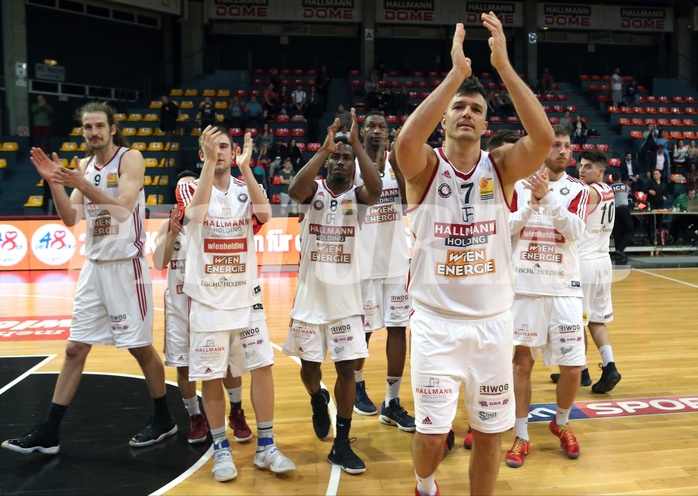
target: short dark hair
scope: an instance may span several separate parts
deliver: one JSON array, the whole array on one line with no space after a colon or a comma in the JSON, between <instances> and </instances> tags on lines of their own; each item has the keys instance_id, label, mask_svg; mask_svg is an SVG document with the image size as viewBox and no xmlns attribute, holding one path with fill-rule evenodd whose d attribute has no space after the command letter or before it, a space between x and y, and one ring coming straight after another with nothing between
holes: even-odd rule
<instances>
[{"instance_id":1,"label":"short dark hair","mask_svg":"<svg viewBox=\"0 0 698 496\"><path fill-rule=\"evenodd\" d=\"M583 150L580 156L580 160L585 159L590 161L596 166L600 168L605 168L607 159L605 153L598 150Z\"/></svg>"},{"instance_id":2,"label":"short dark hair","mask_svg":"<svg viewBox=\"0 0 698 496\"><path fill-rule=\"evenodd\" d=\"M486 149L489 153L505 144L516 143L521 137L516 131L508 129L500 129L491 136L487 142Z\"/></svg>"},{"instance_id":3,"label":"short dark hair","mask_svg":"<svg viewBox=\"0 0 698 496\"><path fill-rule=\"evenodd\" d=\"M177 182L181 179L188 177L192 177L198 179L200 175L196 172L191 170L185 170L181 172L176 176L176 182Z\"/></svg>"},{"instance_id":4,"label":"short dark hair","mask_svg":"<svg viewBox=\"0 0 698 496\"><path fill-rule=\"evenodd\" d=\"M474 77L470 77L465 79L456 92L454 96L463 95L468 95L478 93L483 97L487 103L488 97L488 93L484 86L480 83L478 78Z\"/></svg>"}]
</instances>

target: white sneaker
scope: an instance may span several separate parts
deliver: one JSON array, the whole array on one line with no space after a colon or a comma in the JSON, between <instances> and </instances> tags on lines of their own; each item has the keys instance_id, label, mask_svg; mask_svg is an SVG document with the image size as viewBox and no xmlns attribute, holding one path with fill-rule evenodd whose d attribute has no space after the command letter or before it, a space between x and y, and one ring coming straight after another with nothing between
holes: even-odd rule
<instances>
[{"instance_id":1,"label":"white sneaker","mask_svg":"<svg viewBox=\"0 0 698 496\"><path fill-rule=\"evenodd\" d=\"M233 456L231 450L228 448L219 450L214 453L214 465L212 471L216 481L223 482L235 479L238 474L235 466L233 462Z\"/></svg>"},{"instance_id":2,"label":"white sneaker","mask_svg":"<svg viewBox=\"0 0 698 496\"><path fill-rule=\"evenodd\" d=\"M292 461L282 454L276 445L273 444L260 450L260 446L255 454L254 461L255 466L261 469L269 469L274 473L283 473L295 470L296 466Z\"/></svg>"}]
</instances>

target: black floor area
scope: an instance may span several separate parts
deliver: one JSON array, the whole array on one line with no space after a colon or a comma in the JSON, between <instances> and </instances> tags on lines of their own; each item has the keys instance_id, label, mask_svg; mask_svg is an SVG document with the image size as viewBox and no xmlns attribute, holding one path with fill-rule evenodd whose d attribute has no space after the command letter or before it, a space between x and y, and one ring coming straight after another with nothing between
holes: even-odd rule
<instances>
[{"instance_id":1,"label":"black floor area","mask_svg":"<svg viewBox=\"0 0 698 496\"><path fill-rule=\"evenodd\" d=\"M177 434L154 446L136 449L129 446L129 439L144 426L152 412L152 403L144 380L138 378L85 374L78 392L67 412L62 424L60 453L54 457L35 453L24 455L0 448L0 495L146 495L162 487L181 474L200 459L210 445L210 441L195 445L187 444L189 420L176 387L168 385L168 402L180 428ZM0 396L0 440L22 435L43 419L50 402L57 374L32 374ZM0 380L9 382L37 362L26 361L24 370L18 371L21 364L14 359L0 359ZM12 366L15 370L15 376L10 378ZM7 360L11 360L14 364L6 365Z\"/></svg>"}]
</instances>

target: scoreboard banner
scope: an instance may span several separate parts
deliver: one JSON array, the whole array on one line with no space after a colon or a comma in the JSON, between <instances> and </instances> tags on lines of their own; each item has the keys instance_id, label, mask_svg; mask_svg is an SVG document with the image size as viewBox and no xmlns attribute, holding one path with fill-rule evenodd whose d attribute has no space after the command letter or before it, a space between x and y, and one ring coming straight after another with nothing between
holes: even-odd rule
<instances>
[{"instance_id":1,"label":"scoreboard banner","mask_svg":"<svg viewBox=\"0 0 698 496\"><path fill-rule=\"evenodd\" d=\"M662 7L595 5L544 3L538 3L537 8L537 25L551 29L578 30L630 31L637 32L672 32L674 28L673 17L673 9L669 7Z\"/></svg>"},{"instance_id":2,"label":"scoreboard banner","mask_svg":"<svg viewBox=\"0 0 698 496\"><path fill-rule=\"evenodd\" d=\"M452 25L456 22L461 22L466 26L482 26L481 17L482 13L491 11L497 14L504 27L520 27L524 25L523 18L523 2L503 1L473 1L451 0L376 0L376 22L386 23L434 25Z\"/></svg>"},{"instance_id":3,"label":"scoreboard banner","mask_svg":"<svg viewBox=\"0 0 698 496\"><path fill-rule=\"evenodd\" d=\"M214 20L233 20L284 21L351 22L356 23L361 22L363 17L362 0L225 0L208 0L206 4L207 8L207 18Z\"/></svg>"}]
</instances>

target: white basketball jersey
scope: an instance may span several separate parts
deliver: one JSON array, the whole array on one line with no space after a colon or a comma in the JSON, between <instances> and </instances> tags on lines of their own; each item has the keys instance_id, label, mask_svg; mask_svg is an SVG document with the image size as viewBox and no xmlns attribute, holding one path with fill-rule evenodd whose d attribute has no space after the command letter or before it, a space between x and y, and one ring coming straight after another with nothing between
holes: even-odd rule
<instances>
[{"instance_id":1,"label":"white basketball jersey","mask_svg":"<svg viewBox=\"0 0 698 496\"><path fill-rule=\"evenodd\" d=\"M173 254L167 268L167 278L166 307L169 312L176 313L182 316L185 320L188 319L188 297L184 292L184 286L186 259L186 237L181 233L177 235L174 243Z\"/></svg>"},{"instance_id":2,"label":"white basketball jersey","mask_svg":"<svg viewBox=\"0 0 698 496\"><path fill-rule=\"evenodd\" d=\"M190 222L186 225L187 235L187 259L185 270L184 292L195 301L216 309L227 310L250 307L261 302L261 290L258 282L254 232L257 220L253 217L248 189L244 182L232 177L227 191L220 191L213 186L207 215L203 223ZM180 185L178 192L184 207L189 203L198 184L198 180Z\"/></svg>"},{"instance_id":3,"label":"white basketball jersey","mask_svg":"<svg viewBox=\"0 0 698 496\"><path fill-rule=\"evenodd\" d=\"M359 236L359 243L361 251L361 279L380 279L403 276L408 273L410 256L402 213L403 207L398 185L394 172L386 157L385 170L381 173L382 187L381 197L375 205L368 206L362 220L361 230ZM356 163L355 186L363 185L363 181L357 159Z\"/></svg>"},{"instance_id":4,"label":"white basketball jersey","mask_svg":"<svg viewBox=\"0 0 698 496\"><path fill-rule=\"evenodd\" d=\"M100 261L108 261L121 260L143 256L143 248L146 239L145 228L145 197L142 187L138 194L132 213L126 221L118 222L109 212L106 208L94 203L85 196L84 211L86 220L85 255L88 259ZM109 195L118 198L121 160L124 154L128 152L129 148L119 147L114 156L109 162L101 166L96 166L96 157L91 157L84 171L84 177L99 189Z\"/></svg>"},{"instance_id":5,"label":"white basketball jersey","mask_svg":"<svg viewBox=\"0 0 698 496\"><path fill-rule=\"evenodd\" d=\"M290 316L294 319L308 323L323 324L364 313L360 287L357 232L359 228L357 199L354 187L336 196L326 185L324 180L316 180L317 189L310 201L300 227L301 245L301 258L294 304Z\"/></svg>"},{"instance_id":6,"label":"white basketball jersey","mask_svg":"<svg viewBox=\"0 0 698 496\"><path fill-rule=\"evenodd\" d=\"M543 206L533 213L521 231L513 233L514 252L512 262L516 275L516 294L555 296L582 296L577 240L583 234L588 202L588 190L586 184L566 174L561 179L550 182L550 195L554 195L557 207L548 207L560 209L566 218L564 232L557 230ZM522 181L518 181L515 186L514 204L521 208L530 200L530 191L524 187Z\"/></svg>"},{"instance_id":7,"label":"white basketball jersey","mask_svg":"<svg viewBox=\"0 0 698 496\"><path fill-rule=\"evenodd\" d=\"M615 205L615 196L612 188L608 185L604 183L593 183L588 186L595 189L600 196L600 201L594 210L588 214L586 229L577 243L578 252L580 260L600 258L609 256L609 245L614 223Z\"/></svg>"},{"instance_id":8,"label":"white basketball jersey","mask_svg":"<svg viewBox=\"0 0 698 496\"><path fill-rule=\"evenodd\" d=\"M509 310L513 301L513 274L510 267L511 249L510 231L508 222L509 212L498 171L487 152L482 152L476 166L467 174L460 172L451 164L442 148L436 148L438 162L423 197L417 205L410 205L408 216L411 231L415 238L408 290L413 300L437 310L459 316L480 318L498 314Z\"/></svg>"}]
</instances>

